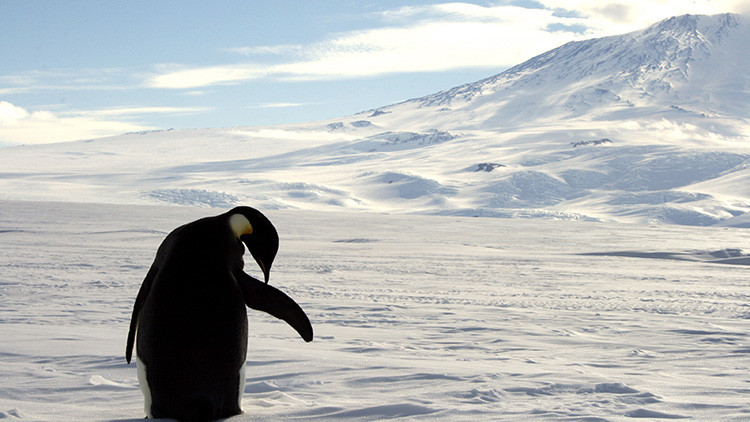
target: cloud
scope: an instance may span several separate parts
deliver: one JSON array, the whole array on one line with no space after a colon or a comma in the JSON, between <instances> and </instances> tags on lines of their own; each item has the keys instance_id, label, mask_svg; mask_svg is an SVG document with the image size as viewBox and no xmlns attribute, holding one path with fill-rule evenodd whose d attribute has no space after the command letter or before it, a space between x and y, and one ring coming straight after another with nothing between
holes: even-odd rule
<instances>
[{"instance_id":1,"label":"cloud","mask_svg":"<svg viewBox=\"0 0 750 422\"><path fill-rule=\"evenodd\" d=\"M223 50L230 53L248 56L253 55L270 55L293 54L301 54L304 47L300 45L286 44L281 45L249 47L228 48Z\"/></svg>"},{"instance_id":2,"label":"cloud","mask_svg":"<svg viewBox=\"0 0 750 422\"><path fill-rule=\"evenodd\" d=\"M265 103L252 106L248 106L247 108L255 109L276 108L281 108L300 107L314 104L310 103L286 102L279 102L277 103Z\"/></svg>"},{"instance_id":3,"label":"cloud","mask_svg":"<svg viewBox=\"0 0 750 422\"><path fill-rule=\"evenodd\" d=\"M156 129L157 128L128 121L128 118L156 113L167 114L190 113L208 110L204 108L145 107L133 107L113 108L97 110L83 110L59 112L55 113L45 110L31 112L6 101L0 101L0 145L35 144L61 142L97 138L116 135L124 133Z\"/></svg>"},{"instance_id":4,"label":"cloud","mask_svg":"<svg viewBox=\"0 0 750 422\"><path fill-rule=\"evenodd\" d=\"M30 114L28 111L22 108L5 101L0 101L0 124L12 124L21 120L28 118Z\"/></svg>"},{"instance_id":5,"label":"cloud","mask_svg":"<svg viewBox=\"0 0 750 422\"><path fill-rule=\"evenodd\" d=\"M125 90L132 89L140 85L140 79L136 76L139 72L120 68L101 68L97 69L85 68L78 69L74 68L63 68L59 69L37 70L28 71L18 74L12 74L0 75L0 95L11 95L42 91L85 90Z\"/></svg>"},{"instance_id":6,"label":"cloud","mask_svg":"<svg viewBox=\"0 0 750 422\"><path fill-rule=\"evenodd\" d=\"M414 72L437 72L473 68L507 68L569 41L635 31L671 16L688 13L711 14L747 10L746 0L627 0L601 1L579 0L537 0L532 2L514 2L528 7L506 4L483 6L461 2L402 7L375 14L380 26L369 29L335 34L324 40L303 45L278 45L232 48L224 51L248 57L252 62L189 68L163 69L148 78L147 85L156 88L189 89L240 83L244 81L268 78L279 80L299 81L369 77L388 74Z\"/></svg>"},{"instance_id":7,"label":"cloud","mask_svg":"<svg viewBox=\"0 0 750 422\"><path fill-rule=\"evenodd\" d=\"M133 116L157 114L168 114L172 115L183 114L192 114L212 110L208 107L155 107L124 107L82 111L76 111L64 113L67 116L86 116L99 118L103 117L120 116Z\"/></svg>"},{"instance_id":8,"label":"cloud","mask_svg":"<svg viewBox=\"0 0 750 422\"><path fill-rule=\"evenodd\" d=\"M475 21L447 20L425 21L406 27L381 28L345 34L328 42L312 46L309 59L276 66L274 70L281 78L302 79L318 79L374 76L391 73L422 72L438 72L466 68L499 68L511 66L575 37L571 34L549 33L538 25L542 22L549 22L544 16L539 16L532 25L529 18L502 25L494 21ZM512 42L522 38L524 43Z\"/></svg>"},{"instance_id":9,"label":"cloud","mask_svg":"<svg viewBox=\"0 0 750 422\"><path fill-rule=\"evenodd\" d=\"M747 9L747 0L741 0L626 0L604 1L576 0L536 0L547 8L557 10L561 13L574 12L585 19L592 31L611 34L624 33L640 29L667 18L674 16L686 14L699 14L740 13Z\"/></svg>"},{"instance_id":10,"label":"cloud","mask_svg":"<svg viewBox=\"0 0 750 422\"><path fill-rule=\"evenodd\" d=\"M238 65L216 66L193 68L181 68L177 70L173 70L150 77L147 84L149 87L156 88L185 89L183 88L197 88L230 83L242 80L258 79L267 75L268 71L261 66L246 64Z\"/></svg>"},{"instance_id":11,"label":"cloud","mask_svg":"<svg viewBox=\"0 0 750 422\"><path fill-rule=\"evenodd\" d=\"M554 10L532 9L514 6L486 7L461 3L416 7L404 7L379 14L386 24L376 28L335 34L328 39L306 45L286 45L237 48L228 51L253 57L263 55L263 64L256 62L189 68L166 69L147 79L148 86L156 88L189 89L221 84L233 84L253 79L270 78L281 80L312 80L368 77L394 73L419 72L438 72L459 69L484 67L498 69L510 66L571 40L581 38L580 19L555 16ZM578 31L550 31L545 28L558 23L577 25ZM269 55L283 59L269 64Z\"/></svg>"}]
</instances>

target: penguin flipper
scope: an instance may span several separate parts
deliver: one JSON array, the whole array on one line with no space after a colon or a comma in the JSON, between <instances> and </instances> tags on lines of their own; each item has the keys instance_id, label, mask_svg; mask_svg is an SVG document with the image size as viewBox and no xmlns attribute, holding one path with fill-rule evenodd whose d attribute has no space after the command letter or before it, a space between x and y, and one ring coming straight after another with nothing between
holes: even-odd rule
<instances>
[{"instance_id":1,"label":"penguin flipper","mask_svg":"<svg viewBox=\"0 0 750 422\"><path fill-rule=\"evenodd\" d=\"M145 302L151 287L153 280L158 272L158 269L153 265L149 270L140 288L133 308L127 340L126 353L126 360L128 364L131 362L132 354L138 322L139 313L142 307Z\"/></svg>"},{"instance_id":2,"label":"penguin flipper","mask_svg":"<svg viewBox=\"0 0 750 422\"><path fill-rule=\"evenodd\" d=\"M306 342L312 341L313 337L313 330L309 319L305 313L297 303L283 292L259 280L252 277L240 270L234 272L235 277L239 285L243 295L244 300L247 306L253 309L265 312L288 323L291 327L295 329Z\"/></svg>"}]
</instances>

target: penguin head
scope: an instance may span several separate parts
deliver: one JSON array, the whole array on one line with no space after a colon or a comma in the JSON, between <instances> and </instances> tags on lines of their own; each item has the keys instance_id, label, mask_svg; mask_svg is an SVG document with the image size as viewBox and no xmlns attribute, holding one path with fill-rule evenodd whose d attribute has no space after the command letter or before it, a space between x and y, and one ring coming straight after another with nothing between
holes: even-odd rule
<instances>
[{"instance_id":1,"label":"penguin head","mask_svg":"<svg viewBox=\"0 0 750 422\"><path fill-rule=\"evenodd\" d=\"M259 211L249 207L237 207L227 213L229 226L230 226L236 238L243 242L263 272L265 279L268 284L271 266L278 250L279 242L278 234L275 228L269 220Z\"/></svg>"}]
</instances>

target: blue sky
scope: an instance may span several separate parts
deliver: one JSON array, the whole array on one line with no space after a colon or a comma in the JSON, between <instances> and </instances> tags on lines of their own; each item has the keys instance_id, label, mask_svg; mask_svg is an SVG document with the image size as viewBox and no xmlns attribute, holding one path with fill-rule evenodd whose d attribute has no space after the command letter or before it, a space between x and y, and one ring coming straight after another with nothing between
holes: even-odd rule
<instances>
[{"instance_id":1,"label":"blue sky","mask_svg":"<svg viewBox=\"0 0 750 422\"><path fill-rule=\"evenodd\" d=\"M417 97L490 76L565 42L637 30L666 17L687 13L741 12L745 0L511 0L454 2L418 0L337 1L319 0L216 1L2 0L0 8L0 146L86 139L152 129L270 125L313 121L339 117Z\"/></svg>"}]
</instances>

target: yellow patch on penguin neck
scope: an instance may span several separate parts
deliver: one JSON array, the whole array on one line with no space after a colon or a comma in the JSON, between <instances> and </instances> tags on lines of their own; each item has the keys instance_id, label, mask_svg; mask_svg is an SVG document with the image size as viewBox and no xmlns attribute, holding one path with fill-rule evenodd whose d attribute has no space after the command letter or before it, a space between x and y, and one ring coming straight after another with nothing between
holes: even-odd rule
<instances>
[{"instance_id":1,"label":"yellow patch on penguin neck","mask_svg":"<svg viewBox=\"0 0 750 422\"><path fill-rule=\"evenodd\" d=\"M235 237L239 238L243 235L250 234L253 232L253 228L250 222L244 215L240 214L232 214L229 219L229 224L235 236Z\"/></svg>"}]
</instances>

